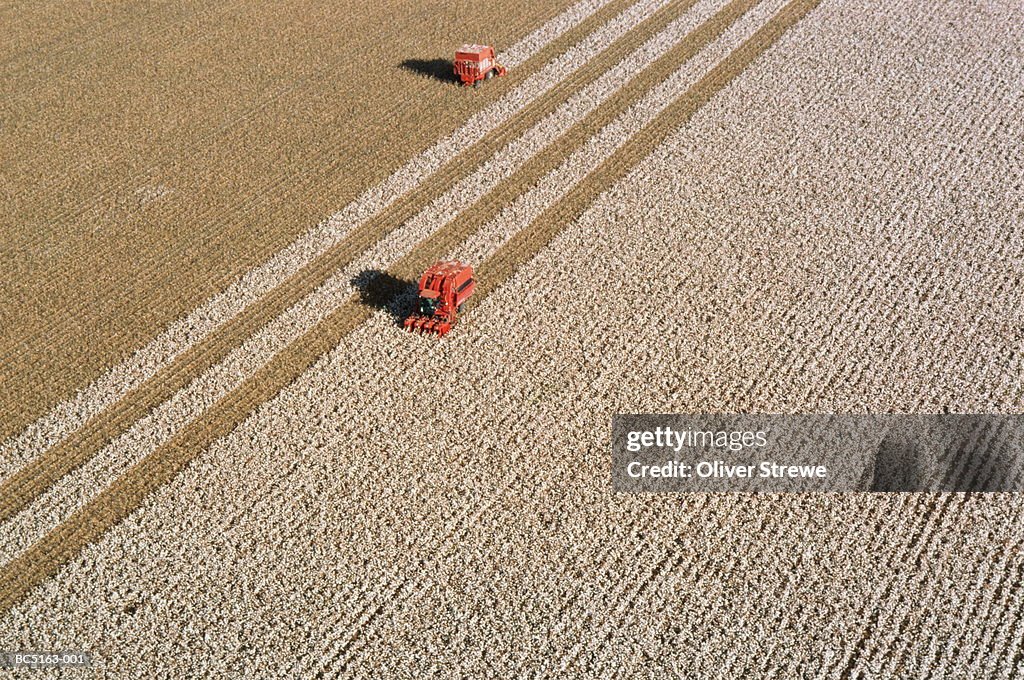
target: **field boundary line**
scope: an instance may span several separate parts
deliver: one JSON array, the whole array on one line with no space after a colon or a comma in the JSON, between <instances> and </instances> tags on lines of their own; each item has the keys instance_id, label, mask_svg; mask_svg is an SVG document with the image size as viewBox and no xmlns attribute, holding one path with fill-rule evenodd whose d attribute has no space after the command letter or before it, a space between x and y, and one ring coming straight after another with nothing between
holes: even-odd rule
<instances>
[{"instance_id":1,"label":"field boundary line","mask_svg":"<svg viewBox=\"0 0 1024 680\"><path fill-rule=\"evenodd\" d=\"M107 452L106 458L115 457L126 470L133 462L131 450L140 450L136 459L149 453L140 449L152 443L151 451L171 437L179 425L172 422L161 424L160 419L179 418L183 428L189 421L199 418L204 410L236 386L231 380L239 382L281 350L300 333L312 328L324 313L313 319L308 318L310 310L329 309L353 299L354 287L347 282L355 268L349 267L349 271L331 275L330 286L318 288L262 327L233 350L227 351L234 342L224 348L229 356L163 402L150 405L151 410L125 433L111 440L109 446L117 447L113 453ZM19 483L23 478L27 483L20 488L11 483L6 506L0 501L0 520L9 524L5 527L11 535L27 537L0 542L4 562L21 550L17 543L32 540L32 533L41 534L46 530L38 518L52 512L72 512L73 508L63 507L65 498L86 498L85 483L92 478L92 486L106 485L102 471L88 456L90 449L81 446L63 454L64 446L58 446L42 458L53 462L49 468L36 465L17 475ZM619 72L627 69L632 63L649 64L641 70L649 82L659 73L648 71L664 55L672 55L674 41L685 40L694 33L690 28L713 9L716 2L705 1L701 12L690 12L696 3L689 0L673 4L664 15L652 17L653 23L616 50L606 54L609 59L627 54L611 68L587 79L590 84L602 86L604 93L601 100L593 104L594 111L607 102L620 103L622 87L618 85ZM568 118L564 126L568 131L580 122L569 113L576 111L575 97L583 100L581 116L584 120L588 114L585 103L595 94L589 84L547 114L546 107L537 113L544 116L534 129L544 130L544 122L554 115ZM74 463L85 464L87 469L76 473L77 480L67 477L55 478ZM544 147L557 143L562 132L556 127L552 138L533 154L542 152ZM471 210L487 197L489 189L462 210ZM147 431L164 433L162 441L146 435ZM123 409L138 411L142 406L128 402ZM221 389L218 374L229 381ZM182 408L197 411L192 415L183 415ZM637 50L629 51L638 40L643 43ZM327 276L334 264L330 263L322 275ZM77 491L63 481L80 487ZM57 497L48 500L51 490ZM555 150L562 154L564 144ZM655 32L667 22L665 29ZM530 163L529 155L522 163Z\"/></svg>"},{"instance_id":2,"label":"field boundary line","mask_svg":"<svg viewBox=\"0 0 1024 680\"><path fill-rule=\"evenodd\" d=\"M380 185L367 190L345 208L308 231L284 249L194 310L174 322L149 343L69 399L59 404L18 433L0 444L0 465L9 469L28 460L65 439L118 400L140 387L157 373L153 366L165 367L173 363L210 333L230 322L248 306L255 303L300 271L288 272L286 261L291 253L308 257L345 213L354 222L357 218L355 204L383 198L402 172L416 177L416 160L429 165L438 162L428 152L443 153L444 137L423 153L407 162ZM594 32L595 22L600 27L608 23L599 21L620 7L629 7L635 0L614 0L553 43L539 50L527 63L538 69ZM280 272L285 272L280 281L260 284L259 271ZM247 285L257 287L256 292L232 302L232 292L245 289ZM537 74L524 67L516 75L524 84L534 80ZM519 107L507 117L514 118L523 107ZM501 99L510 99L514 91L503 94ZM392 201L396 201L407 192L399 192ZM456 161L442 159L442 164ZM498 126L507 122L499 119ZM197 328L208 328L205 333Z\"/></svg>"},{"instance_id":3,"label":"field boundary line","mask_svg":"<svg viewBox=\"0 0 1024 680\"><path fill-rule=\"evenodd\" d=\"M271 360L252 376L164 445L137 464L58 527L0 570L0 613L21 600L30 589L60 569L63 564L140 506L150 493L172 479L191 460L214 441L228 434L242 421L336 345L356 325L374 310L365 306L354 314L341 307ZM595 198L625 176L679 126L683 125L706 103L770 47L821 0L794 0L698 81L600 165L593 173L570 191L567 199L548 209L526 229L514 235L480 270L484 298L524 263L533 258L559 232L580 216Z\"/></svg>"}]
</instances>

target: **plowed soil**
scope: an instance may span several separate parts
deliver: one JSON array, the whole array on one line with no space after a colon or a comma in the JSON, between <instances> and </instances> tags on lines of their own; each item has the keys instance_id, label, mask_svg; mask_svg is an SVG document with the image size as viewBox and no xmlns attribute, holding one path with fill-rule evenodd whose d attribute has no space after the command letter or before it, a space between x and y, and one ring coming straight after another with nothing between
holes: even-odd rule
<instances>
[{"instance_id":1,"label":"plowed soil","mask_svg":"<svg viewBox=\"0 0 1024 680\"><path fill-rule=\"evenodd\" d=\"M132 4L99 18L93 3L79 2L46 11L30 2L15 21L24 31L6 29L0 52L0 154L4 159L0 269L0 438L11 435L143 344L168 325L395 169L410 153L426 147L513 84L505 81L469 96L450 83L439 61L450 58L448 46L480 38L504 48L571 4L512 0L511 4L374 2L368 3L277 2L257 7L240 2Z\"/></svg>"},{"instance_id":2,"label":"plowed soil","mask_svg":"<svg viewBox=\"0 0 1024 680\"><path fill-rule=\"evenodd\" d=\"M597 8L508 78L472 93L389 66L417 113L468 96L432 136L410 115L411 142L349 175L295 177L324 196L317 214L297 209L275 241L277 250L327 216L331 247L299 252L271 290L209 332L183 324L181 357L153 355L132 391L89 390L87 373L63 379L99 404L87 419L57 411L3 444L0 512L0 649L88 649L112 676L270 674L294 677L1019 677L1024 675L1024 501L1017 494L627 495L610 491L608 441L611 415L626 412L1006 412L1024 410L1024 187L1024 12L1015 4L852 3L829 0L640 1ZM400 331L414 275L436 258L456 256L476 263L480 288L454 331L440 341ZM429 177L381 191L378 209L352 207L357 197L445 134L480 119L491 114L494 131L435 163ZM49 39L27 20L6 64L28 73L38 66L18 55L40 52L59 62L70 48L53 36L103 30L138 17L92 9L88 20L54 22ZM133 349L202 302L189 292L176 311L160 310L142 335L121 338ZM510 45L565 8L535 9L503 27ZM366 90L334 117L336 144L357 129ZM281 138L250 151L300 168L309 160ZM282 182L250 200L275 203L274 216L302 197ZM226 286L228 269L210 259L206 294ZM416 37L429 56L454 28ZM581 68L550 71L578 54Z\"/></svg>"}]
</instances>

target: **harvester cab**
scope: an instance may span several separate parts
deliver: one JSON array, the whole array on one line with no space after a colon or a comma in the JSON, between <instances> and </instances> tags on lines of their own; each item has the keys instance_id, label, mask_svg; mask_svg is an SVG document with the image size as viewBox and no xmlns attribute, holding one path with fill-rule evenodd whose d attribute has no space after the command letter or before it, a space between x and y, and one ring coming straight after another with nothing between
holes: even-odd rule
<instances>
[{"instance_id":1,"label":"harvester cab","mask_svg":"<svg viewBox=\"0 0 1024 680\"><path fill-rule=\"evenodd\" d=\"M474 44L467 44L459 47L456 51L454 63L454 72L463 85L477 86L481 80L489 79L495 76L504 76L507 71L505 67L497 62L494 47L490 46Z\"/></svg>"},{"instance_id":2,"label":"harvester cab","mask_svg":"<svg viewBox=\"0 0 1024 680\"><path fill-rule=\"evenodd\" d=\"M443 336L454 326L465 302L475 290L475 283L472 266L456 261L436 263L425 271L419 280L417 309L405 319L404 326L407 330Z\"/></svg>"}]
</instances>

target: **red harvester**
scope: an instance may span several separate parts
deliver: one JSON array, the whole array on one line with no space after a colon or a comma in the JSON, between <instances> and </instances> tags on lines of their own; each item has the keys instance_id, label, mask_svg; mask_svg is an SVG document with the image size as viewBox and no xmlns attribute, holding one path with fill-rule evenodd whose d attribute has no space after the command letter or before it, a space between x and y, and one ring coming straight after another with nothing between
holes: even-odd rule
<instances>
[{"instance_id":1,"label":"red harvester","mask_svg":"<svg viewBox=\"0 0 1024 680\"><path fill-rule=\"evenodd\" d=\"M457 321L457 313L461 311L464 303L474 291L475 285L472 266L456 261L436 263L426 270L419 281L418 309L404 321L404 326L407 330L431 333L441 336L445 335Z\"/></svg>"},{"instance_id":2,"label":"red harvester","mask_svg":"<svg viewBox=\"0 0 1024 680\"><path fill-rule=\"evenodd\" d=\"M454 66L455 73L459 78L463 85L471 85L475 86L482 80L489 79L495 76L504 76L507 72L505 67L496 62L495 49L491 46L472 44L466 44L458 48L455 55Z\"/></svg>"}]
</instances>

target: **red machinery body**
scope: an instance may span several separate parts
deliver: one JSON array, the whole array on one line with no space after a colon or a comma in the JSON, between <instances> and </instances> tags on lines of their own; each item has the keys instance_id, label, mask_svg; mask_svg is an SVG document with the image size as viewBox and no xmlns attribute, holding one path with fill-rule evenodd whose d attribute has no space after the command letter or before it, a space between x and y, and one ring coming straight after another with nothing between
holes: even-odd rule
<instances>
[{"instance_id":1,"label":"red machinery body","mask_svg":"<svg viewBox=\"0 0 1024 680\"><path fill-rule=\"evenodd\" d=\"M475 283L472 266L456 261L436 263L426 270L419 280L419 292L417 309L403 322L406 330L430 333L443 336L454 326L464 303L475 290Z\"/></svg>"},{"instance_id":2,"label":"red machinery body","mask_svg":"<svg viewBox=\"0 0 1024 680\"><path fill-rule=\"evenodd\" d=\"M505 67L497 62L494 48L490 46L473 44L467 44L459 47L456 51L454 63L454 70L463 85L477 85L480 81L496 76L504 76L507 72Z\"/></svg>"}]
</instances>

